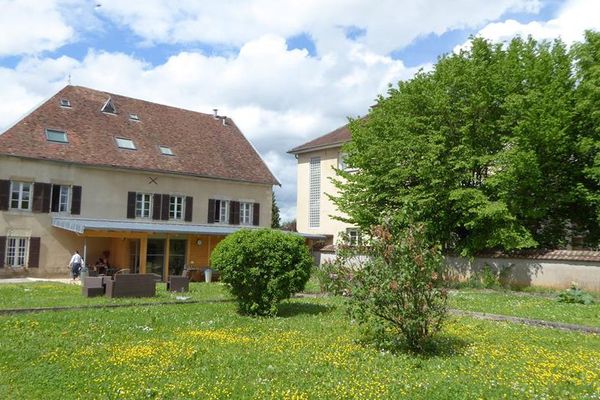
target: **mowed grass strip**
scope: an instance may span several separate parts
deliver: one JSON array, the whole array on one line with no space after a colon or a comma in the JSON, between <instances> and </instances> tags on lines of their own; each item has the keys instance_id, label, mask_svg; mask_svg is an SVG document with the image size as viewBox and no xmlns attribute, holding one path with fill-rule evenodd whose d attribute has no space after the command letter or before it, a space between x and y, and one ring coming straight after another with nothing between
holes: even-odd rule
<instances>
[{"instance_id":1,"label":"mowed grass strip","mask_svg":"<svg viewBox=\"0 0 600 400\"><path fill-rule=\"evenodd\" d=\"M57 399L73 398L100 399L223 399L397 399L531 398L594 399L600 390L600 337L506 323L497 323L466 318L451 318L439 340L440 354L425 357L385 353L357 344L358 328L346 317L342 298L320 298L316 299L298 299L282 304L279 317L269 319L238 316L232 302L78 311L5 316L0 317L0 398Z\"/></svg>"},{"instance_id":2,"label":"mowed grass strip","mask_svg":"<svg viewBox=\"0 0 600 400\"><path fill-rule=\"evenodd\" d=\"M590 305L559 303L556 298L556 294L537 295L525 293L518 293L507 291L499 291L468 289L463 289L450 292L449 301L449 306L456 309L520 317L595 327L600 327L600 299L596 298L596 303Z\"/></svg>"},{"instance_id":3,"label":"mowed grass strip","mask_svg":"<svg viewBox=\"0 0 600 400\"><path fill-rule=\"evenodd\" d=\"M189 292L183 293L172 293L166 291L166 283L157 283L157 293L156 297L140 298L121 298L111 299L103 296L88 298L81 295L81 286L74 284L69 284L50 282L36 282L34 283L0 284L0 309L78 306L114 304L136 304L154 302L177 302L183 297L188 301L197 300L219 300L230 299L229 295L224 291L221 284L191 283Z\"/></svg>"}]
</instances>

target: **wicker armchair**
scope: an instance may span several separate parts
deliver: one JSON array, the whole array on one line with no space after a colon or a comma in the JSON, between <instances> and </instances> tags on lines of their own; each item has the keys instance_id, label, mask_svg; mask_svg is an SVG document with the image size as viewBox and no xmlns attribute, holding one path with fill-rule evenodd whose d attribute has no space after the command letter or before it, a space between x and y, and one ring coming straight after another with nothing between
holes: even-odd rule
<instances>
[{"instance_id":1,"label":"wicker armchair","mask_svg":"<svg viewBox=\"0 0 600 400\"><path fill-rule=\"evenodd\" d=\"M88 277L90 276L84 278L82 285L82 295L86 297L93 297L100 296L104 295L105 289L104 281L102 277Z\"/></svg>"}]
</instances>

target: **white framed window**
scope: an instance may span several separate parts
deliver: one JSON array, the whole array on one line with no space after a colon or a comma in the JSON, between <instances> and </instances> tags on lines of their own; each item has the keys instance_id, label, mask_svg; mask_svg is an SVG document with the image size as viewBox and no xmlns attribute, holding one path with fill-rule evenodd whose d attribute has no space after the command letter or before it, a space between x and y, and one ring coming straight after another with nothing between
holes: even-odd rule
<instances>
[{"instance_id":1,"label":"white framed window","mask_svg":"<svg viewBox=\"0 0 600 400\"><path fill-rule=\"evenodd\" d=\"M252 225L253 223L253 203L245 202L241 202L240 205L240 224L243 225Z\"/></svg>"},{"instance_id":2,"label":"white framed window","mask_svg":"<svg viewBox=\"0 0 600 400\"><path fill-rule=\"evenodd\" d=\"M33 184L29 182L25 182L11 181L11 197L10 208L17 210L31 210L31 204L32 188Z\"/></svg>"},{"instance_id":3,"label":"white framed window","mask_svg":"<svg viewBox=\"0 0 600 400\"><path fill-rule=\"evenodd\" d=\"M318 228L320 225L320 201L321 189L320 185L321 177L321 161L320 157L314 157L310 159L309 178L309 228Z\"/></svg>"},{"instance_id":4,"label":"white framed window","mask_svg":"<svg viewBox=\"0 0 600 400\"><path fill-rule=\"evenodd\" d=\"M70 108L71 106L70 100L62 98L64 99L60 99L60 106L66 108Z\"/></svg>"},{"instance_id":5,"label":"white framed window","mask_svg":"<svg viewBox=\"0 0 600 400\"><path fill-rule=\"evenodd\" d=\"M68 212L70 203L71 193L70 195L71 189L71 187L66 185L60 185L59 189L58 204L58 212Z\"/></svg>"},{"instance_id":6,"label":"white framed window","mask_svg":"<svg viewBox=\"0 0 600 400\"><path fill-rule=\"evenodd\" d=\"M136 193L136 199L135 216L138 218L150 218L151 214L152 204L152 195L147 193Z\"/></svg>"},{"instance_id":7,"label":"white framed window","mask_svg":"<svg viewBox=\"0 0 600 400\"><path fill-rule=\"evenodd\" d=\"M345 170L347 169L346 160L347 154L345 153L340 152L338 156L338 169L341 170Z\"/></svg>"},{"instance_id":8,"label":"white framed window","mask_svg":"<svg viewBox=\"0 0 600 400\"><path fill-rule=\"evenodd\" d=\"M179 220L183 219L184 211L184 196L170 196L170 200L169 217L171 219Z\"/></svg>"},{"instance_id":9,"label":"white framed window","mask_svg":"<svg viewBox=\"0 0 600 400\"><path fill-rule=\"evenodd\" d=\"M5 264L6 266L16 268L21 268L27 265L29 239L25 237L7 237L6 249Z\"/></svg>"},{"instance_id":10,"label":"white framed window","mask_svg":"<svg viewBox=\"0 0 600 400\"><path fill-rule=\"evenodd\" d=\"M352 246L356 246L361 244L362 242L360 231L358 228L348 228L346 231L348 244Z\"/></svg>"},{"instance_id":11,"label":"white framed window","mask_svg":"<svg viewBox=\"0 0 600 400\"><path fill-rule=\"evenodd\" d=\"M115 139L118 147L124 149L132 150L136 150L136 147L133 141L130 139L116 137Z\"/></svg>"},{"instance_id":12,"label":"white framed window","mask_svg":"<svg viewBox=\"0 0 600 400\"><path fill-rule=\"evenodd\" d=\"M218 220L215 222L225 224L229 223L230 204L230 200L217 200L216 205L218 209Z\"/></svg>"}]
</instances>

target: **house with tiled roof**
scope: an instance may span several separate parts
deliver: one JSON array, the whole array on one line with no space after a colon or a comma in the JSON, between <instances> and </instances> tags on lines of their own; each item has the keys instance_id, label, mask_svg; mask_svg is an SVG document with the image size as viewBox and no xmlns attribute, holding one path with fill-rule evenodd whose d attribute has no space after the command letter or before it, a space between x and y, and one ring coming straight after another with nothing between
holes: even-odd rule
<instances>
[{"instance_id":1,"label":"house with tiled roof","mask_svg":"<svg viewBox=\"0 0 600 400\"><path fill-rule=\"evenodd\" d=\"M358 229L353 226L338 220L333 217L342 215L327 195L336 195L336 189L331 180L336 176L335 169L346 169L342 148L343 144L351 140L351 133L347 125L345 125L328 133L294 148L287 152L297 157L297 229L300 233L310 235L323 235L327 238L324 244L326 249L339 242L342 233L346 233L351 243L355 243L359 237Z\"/></svg>"},{"instance_id":2,"label":"house with tiled roof","mask_svg":"<svg viewBox=\"0 0 600 400\"><path fill-rule=\"evenodd\" d=\"M272 186L279 183L254 148L231 119L217 114L205 114L82 87L68 85L0 135L0 276L64 276L68 274L67 265L73 252L78 249L90 266L99 258L107 256L111 268L160 274L164 279L170 274L180 274L184 265L207 266L211 252L219 241L228 234L240 229L270 226Z\"/></svg>"}]
</instances>

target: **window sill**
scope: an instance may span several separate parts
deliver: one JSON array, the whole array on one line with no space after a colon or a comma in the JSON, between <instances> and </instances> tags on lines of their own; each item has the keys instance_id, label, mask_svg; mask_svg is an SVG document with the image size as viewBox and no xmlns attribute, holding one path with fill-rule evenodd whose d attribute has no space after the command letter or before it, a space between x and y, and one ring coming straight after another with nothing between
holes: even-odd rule
<instances>
[{"instance_id":1,"label":"window sill","mask_svg":"<svg viewBox=\"0 0 600 400\"><path fill-rule=\"evenodd\" d=\"M17 215L30 214L34 214L32 211L32 210L11 209L4 211L6 213L10 215ZM39 213L42 214L44 213Z\"/></svg>"}]
</instances>

